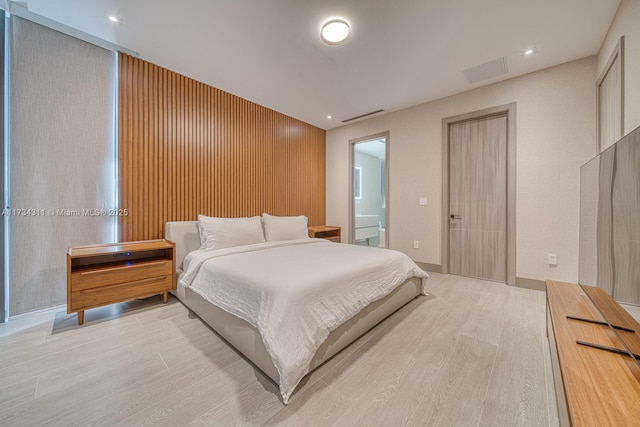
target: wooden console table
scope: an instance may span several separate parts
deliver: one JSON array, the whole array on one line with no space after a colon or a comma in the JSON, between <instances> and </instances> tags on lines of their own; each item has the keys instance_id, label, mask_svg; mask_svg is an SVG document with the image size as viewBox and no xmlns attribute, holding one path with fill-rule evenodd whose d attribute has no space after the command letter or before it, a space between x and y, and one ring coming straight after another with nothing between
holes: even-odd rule
<instances>
[{"instance_id":1,"label":"wooden console table","mask_svg":"<svg viewBox=\"0 0 640 427\"><path fill-rule=\"evenodd\" d=\"M163 301L167 303L168 293L175 288L175 244L167 240L142 241L74 247L69 248L67 255L67 313L78 312L78 323L82 326L84 319L84 310L110 304L163 293Z\"/></svg>"},{"instance_id":2,"label":"wooden console table","mask_svg":"<svg viewBox=\"0 0 640 427\"><path fill-rule=\"evenodd\" d=\"M640 355L640 324L636 321L605 292L600 288L547 280L547 334L549 339L560 426L623 426L640 425L640 368L631 357L576 343L580 341L625 351L625 347L616 333L633 353ZM614 333L607 324L606 319L612 325L633 330L634 332L617 329ZM568 316L591 320L602 324L568 318Z\"/></svg>"}]
</instances>

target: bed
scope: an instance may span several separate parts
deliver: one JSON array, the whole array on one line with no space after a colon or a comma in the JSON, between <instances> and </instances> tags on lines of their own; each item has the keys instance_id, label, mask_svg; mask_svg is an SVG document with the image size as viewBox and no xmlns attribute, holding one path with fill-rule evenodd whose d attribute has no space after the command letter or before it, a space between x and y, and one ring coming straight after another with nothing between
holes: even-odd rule
<instances>
[{"instance_id":1,"label":"bed","mask_svg":"<svg viewBox=\"0 0 640 427\"><path fill-rule=\"evenodd\" d=\"M177 285L174 295L278 385L285 405L302 378L398 309L422 293L428 275L411 261L404 262L400 272L384 273L350 274L355 285L333 286L332 290L317 290L311 282L320 274L316 271L311 278L301 279L310 290L292 305L278 305L287 298L298 298L290 295L291 286L287 283L305 275L304 271L293 272L290 276L278 263L278 259L287 259L285 265L291 264L293 257L301 257L301 270L312 269L317 259L326 252L330 263L333 258L350 258L351 245L342 245L319 239L300 239L250 244L245 246L202 251L198 221L166 222L165 237L176 244ZM283 288L288 297L268 298L264 290L256 291L244 286L245 276L256 276L252 279L268 281L273 276L271 287ZM395 251L373 248L361 248L357 250L382 251L366 253L370 263L384 264L383 256ZM333 309L336 298L341 301L350 299L353 307ZM351 288L367 287L366 299L351 293ZM316 307L328 304L334 313L317 315ZM349 290L346 296L337 294L344 288ZM329 272L341 269L322 267ZM276 313L267 314L266 306Z\"/></svg>"}]
</instances>

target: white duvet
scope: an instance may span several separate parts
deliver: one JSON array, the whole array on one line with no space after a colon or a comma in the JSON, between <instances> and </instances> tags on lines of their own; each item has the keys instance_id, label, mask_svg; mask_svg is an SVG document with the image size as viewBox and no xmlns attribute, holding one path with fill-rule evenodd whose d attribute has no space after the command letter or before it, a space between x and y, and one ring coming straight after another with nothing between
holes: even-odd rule
<instances>
[{"instance_id":1,"label":"white duvet","mask_svg":"<svg viewBox=\"0 0 640 427\"><path fill-rule=\"evenodd\" d=\"M428 275L407 256L397 251L332 243L322 239L302 239L282 242L270 242L224 249L192 252L184 259L184 271L179 282L181 286L188 287L213 304L246 321L257 328L280 376L280 391L285 405L297 385L307 372L314 354L330 333L370 303L385 296L410 277L422 278L423 286Z\"/></svg>"}]
</instances>

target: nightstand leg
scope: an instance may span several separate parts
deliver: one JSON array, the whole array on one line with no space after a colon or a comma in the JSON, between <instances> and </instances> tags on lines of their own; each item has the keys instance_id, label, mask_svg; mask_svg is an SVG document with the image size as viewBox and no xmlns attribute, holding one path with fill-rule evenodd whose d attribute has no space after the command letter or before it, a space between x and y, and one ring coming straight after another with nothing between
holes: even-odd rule
<instances>
[{"instance_id":1,"label":"nightstand leg","mask_svg":"<svg viewBox=\"0 0 640 427\"><path fill-rule=\"evenodd\" d=\"M168 301L168 292L164 292L163 295L163 303L165 303L165 305Z\"/></svg>"},{"instance_id":2,"label":"nightstand leg","mask_svg":"<svg viewBox=\"0 0 640 427\"><path fill-rule=\"evenodd\" d=\"M77 313L78 321L78 325L82 325L84 321L84 311L78 311Z\"/></svg>"}]
</instances>

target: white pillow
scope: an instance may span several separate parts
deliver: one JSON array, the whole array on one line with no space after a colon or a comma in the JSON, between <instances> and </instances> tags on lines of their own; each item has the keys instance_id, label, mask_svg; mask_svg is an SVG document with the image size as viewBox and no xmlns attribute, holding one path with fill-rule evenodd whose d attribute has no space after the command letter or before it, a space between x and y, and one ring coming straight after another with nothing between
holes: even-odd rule
<instances>
[{"instance_id":1,"label":"white pillow","mask_svg":"<svg viewBox=\"0 0 640 427\"><path fill-rule=\"evenodd\" d=\"M215 249L219 249L265 242L260 216L237 218L220 218L198 215L198 226L200 234L201 246L201 250Z\"/></svg>"},{"instance_id":2,"label":"white pillow","mask_svg":"<svg viewBox=\"0 0 640 427\"><path fill-rule=\"evenodd\" d=\"M263 213L262 217L266 242L277 241L303 239L309 238L307 224L309 219L305 216L273 216Z\"/></svg>"}]
</instances>

